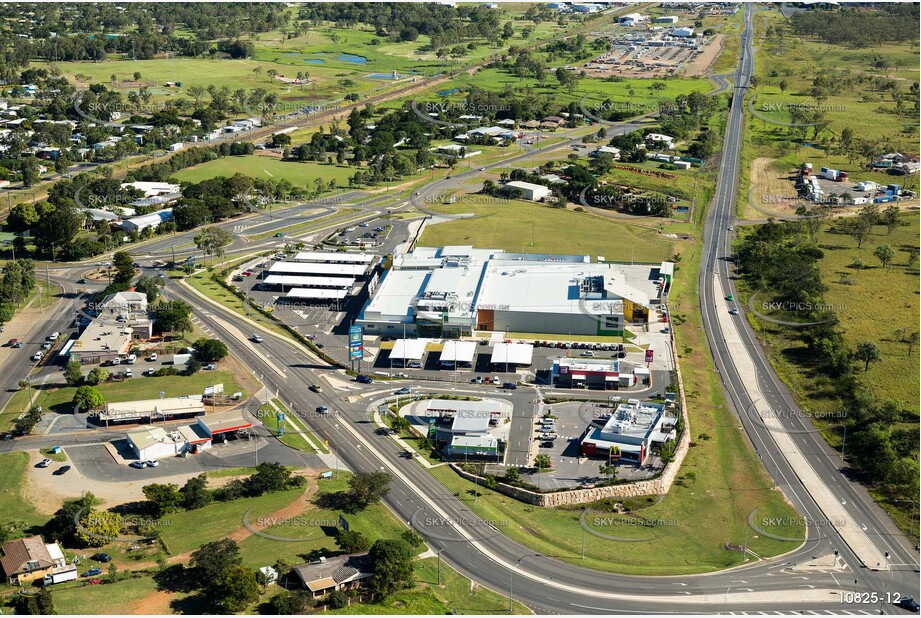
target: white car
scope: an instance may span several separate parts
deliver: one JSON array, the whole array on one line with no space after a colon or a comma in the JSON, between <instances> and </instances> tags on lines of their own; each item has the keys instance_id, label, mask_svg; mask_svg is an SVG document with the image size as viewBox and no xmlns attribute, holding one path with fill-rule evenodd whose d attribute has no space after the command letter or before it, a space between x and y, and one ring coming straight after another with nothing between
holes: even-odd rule
<instances>
[{"instance_id":1,"label":"white car","mask_svg":"<svg viewBox=\"0 0 921 618\"><path fill-rule=\"evenodd\" d=\"M36 362L40 361L43 357L43 356L42 352L36 352L31 358L32 361Z\"/></svg>"},{"instance_id":2,"label":"white car","mask_svg":"<svg viewBox=\"0 0 921 618\"><path fill-rule=\"evenodd\" d=\"M259 335L257 334L253 334L251 340L256 343L261 343L263 342L263 338Z\"/></svg>"},{"instance_id":3,"label":"white car","mask_svg":"<svg viewBox=\"0 0 921 618\"><path fill-rule=\"evenodd\" d=\"M51 346L51 342L46 341L41 345L41 349L43 350L47 350L50 349Z\"/></svg>"},{"instance_id":4,"label":"white car","mask_svg":"<svg viewBox=\"0 0 921 618\"><path fill-rule=\"evenodd\" d=\"M148 467L156 467L160 465L158 461L156 460L148 460L145 462Z\"/></svg>"},{"instance_id":5,"label":"white car","mask_svg":"<svg viewBox=\"0 0 921 618\"><path fill-rule=\"evenodd\" d=\"M156 353L152 353L149 358L148 360L151 362L157 361L158 357L158 354Z\"/></svg>"},{"instance_id":6,"label":"white car","mask_svg":"<svg viewBox=\"0 0 921 618\"><path fill-rule=\"evenodd\" d=\"M132 370L130 368L125 370L124 374L126 378L132 378L133 376Z\"/></svg>"},{"instance_id":7,"label":"white car","mask_svg":"<svg viewBox=\"0 0 921 618\"><path fill-rule=\"evenodd\" d=\"M729 225L731 226L728 227L728 231L734 231L734 226Z\"/></svg>"},{"instance_id":8,"label":"white car","mask_svg":"<svg viewBox=\"0 0 921 618\"><path fill-rule=\"evenodd\" d=\"M60 337L60 333L58 331L54 331L49 337L50 342L51 341L55 341Z\"/></svg>"}]
</instances>

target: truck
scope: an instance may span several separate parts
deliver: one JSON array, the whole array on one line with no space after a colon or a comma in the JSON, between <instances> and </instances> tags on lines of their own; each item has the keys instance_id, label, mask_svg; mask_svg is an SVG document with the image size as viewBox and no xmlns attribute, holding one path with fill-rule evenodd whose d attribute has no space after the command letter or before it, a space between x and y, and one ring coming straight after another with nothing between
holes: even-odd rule
<instances>
[{"instance_id":1,"label":"truck","mask_svg":"<svg viewBox=\"0 0 921 618\"><path fill-rule=\"evenodd\" d=\"M46 586L71 581L77 580L78 576L77 567L74 565L69 565L67 566L54 568L51 573L44 576L43 583Z\"/></svg>"}]
</instances>

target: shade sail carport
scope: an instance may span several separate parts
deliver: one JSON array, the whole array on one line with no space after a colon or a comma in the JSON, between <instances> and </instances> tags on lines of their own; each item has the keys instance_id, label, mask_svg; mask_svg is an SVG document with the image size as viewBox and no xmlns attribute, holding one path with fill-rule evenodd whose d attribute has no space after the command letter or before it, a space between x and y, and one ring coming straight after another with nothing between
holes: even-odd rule
<instances>
[{"instance_id":1,"label":"shade sail carport","mask_svg":"<svg viewBox=\"0 0 921 618\"><path fill-rule=\"evenodd\" d=\"M393 360L412 360L419 361L424 357L426 346L430 341L427 339L400 339L395 341L389 357Z\"/></svg>"},{"instance_id":2,"label":"shade sail carport","mask_svg":"<svg viewBox=\"0 0 921 618\"><path fill-rule=\"evenodd\" d=\"M470 341L455 341L451 340L444 343L440 358L440 362L444 364L458 363L463 364L472 364L475 354L476 346L476 342Z\"/></svg>"},{"instance_id":3,"label":"shade sail carport","mask_svg":"<svg viewBox=\"0 0 921 618\"><path fill-rule=\"evenodd\" d=\"M490 362L497 365L508 364L506 365L529 366L532 364L533 354L533 345L529 344L511 343L497 343L493 348L492 354Z\"/></svg>"}]
</instances>

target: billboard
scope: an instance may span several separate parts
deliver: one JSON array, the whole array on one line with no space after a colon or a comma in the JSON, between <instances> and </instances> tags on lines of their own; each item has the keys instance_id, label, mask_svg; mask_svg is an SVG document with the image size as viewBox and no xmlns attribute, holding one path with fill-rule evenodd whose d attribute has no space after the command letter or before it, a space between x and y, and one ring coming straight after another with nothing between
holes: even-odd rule
<instances>
[{"instance_id":1,"label":"billboard","mask_svg":"<svg viewBox=\"0 0 921 618\"><path fill-rule=\"evenodd\" d=\"M653 361L654 353L655 352L651 349L647 349L645 352L645 362L650 363Z\"/></svg>"},{"instance_id":2,"label":"billboard","mask_svg":"<svg viewBox=\"0 0 921 618\"><path fill-rule=\"evenodd\" d=\"M361 360L363 357L363 331L361 325L352 325L349 330L349 360Z\"/></svg>"}]
</instances>

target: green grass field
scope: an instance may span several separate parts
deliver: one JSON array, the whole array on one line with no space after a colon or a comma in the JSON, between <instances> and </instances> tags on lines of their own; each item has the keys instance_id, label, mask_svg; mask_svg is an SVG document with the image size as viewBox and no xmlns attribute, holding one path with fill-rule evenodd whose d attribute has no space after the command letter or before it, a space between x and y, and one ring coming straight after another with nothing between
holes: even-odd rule
<instances>
[{"instance_id":1,"label":"green grass field","mask_svg":"<svg viewBox=\"0 0 921 618\"><path fill-rule=\"evenodd\" d=\"M136 377L119 382L102 383L96 387L103 396L106 402L117 402L158 398L161 391L168 397L202 393L205 386L223 383L227 393L242 391L231 372L220 370L199 372L190 376ZM36 400L36 404L47 410L52 410L69 413L72 409L72 399L78 387L59 386L39 387L41 393Z\"/></svg>"},{"instance_id":2,"label":"green grass field","mask_svg":"<svg viewBox=\"0 0 921 618\"><path fill-rule=\"evenodd\" d=\"M328 611L329 614L352 615L360 614L383 615L389 614L400 615L489 614L509 614L508 597L499 592L479 586L471 587L471 581L443 564L441 568L441 585L438 584L438 570L436 557L417 561L415 569L417 582L416 589L398 592L379 603L371 604L354 604L344 609ZM515 601L513 614L526 614L531 613L529 609Z\"/></svg>"},{"instance_id":3,"label":"green grass field","mask_svg":"<svg viewBox=\"0 0 921 618\"><path fill-rule=\"evenodd\" d=\"M288 180L296 185L313 188L315 179L319 178L325 181L335 180L339 186L344 188L348 186L348 178L354 174L357 169L343 165L328 165L311 162L283 161L275 157L251 155L224 157L179 171L174 176L180 181L197 182L221 176L230 177L237 173L261 179L275 178Z\"/></svg>"},{"instance_id":4,"label":"green grass field","mask_svg":"<svg viewBox=\"0 0 921 618\"><path fill-rule=\"evenodd\" d=\"M53 599L56 613L66 615L89 615L105 613L116 608L126 612L135 604L156 592L158 586L152 577L142 576L104 585L80 585L76 582L58 585L53 588Z\"/></svg>"},{"instance_id":5,"label":"green grass field","mask_svg":"<svg viewBox=\"0 0 921 618\"><path fill-rule=\"evenodd\" d=\"M425 246L442 246L454 244L472 244L478 247L503 249L517 252L600 255L613 261L659 262L672 256L674 248L671 242L660 239L655 231L589 214L554 208L527 202L512 201L498 205L479 205L463 204L440 206L436 210L456 214L472 212L478 216L467 219L459 219L426 227L418 244Z\"/></svg>"},{"instance_id":6,"label":"green grass field","mask_svg":"<svg viewBox=\"0 0 921 618\"><path fill-rule=\"evenodd\" d=\"M818 242L825 255L819 262L823 281L828 288L823 300L833 309L845 339L852 350L861 341L873 341L879 346L882 359L871 364L866 374L860 367L858 375L878 398L898 401L917 416L919 409L917 393L921 385L918 374L918 349L909 358L906 344L899 341L895 333L903 328L911 332L918 329L918 266L906 268L907 248L919 248L919 214L902 214L903 223L888 236L885 226L874 226L872 234L860 250L852 237L826 229L820 234ZM831 412L839 409L840 401L827 397L827 389L821 387L809 368L790 362L804 344L796 338L797 332L785 330L749 314L749 320L760 336L771 343L766 347L771 353L772 361L785 382L791 386L804 409ZM896 256L888 273L873 255L875 247L886 243L895 250ZM866 267L858 270L850 266L858 260L862 260ZM840 443L840 435L830 431L831 441Z\"/></svg>"},{"instance_id":7,"label":"green grass field","mask_svg":"<svg viewBox=\"0 0 921 618\"><path fill-rule=\"evenodd\" d=\"M0 454L0 469L4 470L0 477L0 517L0 523L7 524L14 522L21 522L27 526L43 524L46 520L36 512L34 506L23 497L22 489L29 461L28 455L22 452Z\"/></svg>"}]
</instances>

